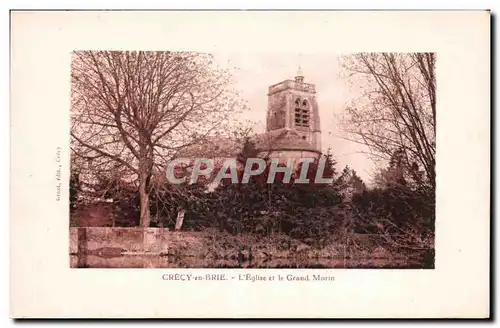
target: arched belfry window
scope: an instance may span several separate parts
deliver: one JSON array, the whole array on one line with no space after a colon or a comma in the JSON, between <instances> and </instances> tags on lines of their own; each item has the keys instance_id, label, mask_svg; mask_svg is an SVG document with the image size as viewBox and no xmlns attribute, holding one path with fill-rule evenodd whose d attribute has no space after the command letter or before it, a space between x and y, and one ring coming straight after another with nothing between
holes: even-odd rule
<instances>
[{"instance_id":1,"label":"arched belfry window","mask_svg":"<svg viewBox=\"0 0 500 328\"><path fill-rule=\"evenodd\" d=\"M295 102L295 126L304 127L309 127L310 117L310 111L309 104L306 99L302 100L298 98Z\"/></svg>"}]
</instances>

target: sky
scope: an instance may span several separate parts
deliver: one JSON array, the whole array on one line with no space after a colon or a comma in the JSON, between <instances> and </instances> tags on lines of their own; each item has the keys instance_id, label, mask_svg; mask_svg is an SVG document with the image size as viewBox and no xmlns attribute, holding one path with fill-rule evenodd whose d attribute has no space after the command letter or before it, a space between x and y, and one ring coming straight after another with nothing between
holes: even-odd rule
<instances>
[{"instance_id":1,"label":"sky","mask_svg":"<svg viewBox=\"0 0 500 328\"><path fill-rule=\"evenodd\" d=\"M324 152L331 146L331 151L337 162L337 170L341 171L346 165L355 170L368 185L372 179L375 169L374 165L365 154L359 153L366 150L363 146L344 139L345 136L338 127L338 119L347 104L356 97L355 91L351 90L347 80L340 76L341 70L338 54L306 54L252 53L244 50L240 53L213 53L216 63L222 67L229 68L236 81L235 87L239 90L242 97L251 109L238 119L255 122L255 133L264 132L267 108L267 97L268 87L287 79L293 79L298 72L299 66L304 78L304 82L316 85L316 94L320 115L322 134L322 145Z\"/></svg>"}]
</instances>

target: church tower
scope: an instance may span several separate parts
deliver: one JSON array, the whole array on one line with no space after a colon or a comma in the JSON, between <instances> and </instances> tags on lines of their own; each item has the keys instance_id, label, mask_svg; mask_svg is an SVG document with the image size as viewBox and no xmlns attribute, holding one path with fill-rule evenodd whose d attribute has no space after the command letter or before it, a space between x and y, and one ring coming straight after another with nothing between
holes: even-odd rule
<instances>
[{"instance_id":1,"label":"church tower","mask_svg":"<svg viewBox=\"0 0 500 328\"><path fill-rule=\"evenodd\" d=\"M300 143L308 142L311 150L321 153L321 132L319 112L316 97L315 84L304 83L304 77L299 67L297 75L294 80L286 80L269 87L268 98L267 129L267 133L272 133L278 130L285 130L290 131L301 139Z\"/></svg>"}]
</instances>

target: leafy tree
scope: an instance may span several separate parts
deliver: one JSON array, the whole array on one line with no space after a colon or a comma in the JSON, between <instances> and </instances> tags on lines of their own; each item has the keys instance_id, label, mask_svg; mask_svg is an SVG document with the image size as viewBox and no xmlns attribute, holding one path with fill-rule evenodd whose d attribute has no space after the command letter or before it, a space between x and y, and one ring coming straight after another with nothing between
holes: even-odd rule
<instances>
[{"instance_id":1,"label":"leafy tree","mask_svg":"<svg viewBox=\"0 0 500 328\"><path fill-rule=\"evenodd\" d=\"M361 193L367 189L366 185L361 178L357 175L356 171L352 169L347 165L342 171L339 177L336 179L335 184L342 194L345 201L349 201L355 194Z\"/></svg>"}]
</instances>

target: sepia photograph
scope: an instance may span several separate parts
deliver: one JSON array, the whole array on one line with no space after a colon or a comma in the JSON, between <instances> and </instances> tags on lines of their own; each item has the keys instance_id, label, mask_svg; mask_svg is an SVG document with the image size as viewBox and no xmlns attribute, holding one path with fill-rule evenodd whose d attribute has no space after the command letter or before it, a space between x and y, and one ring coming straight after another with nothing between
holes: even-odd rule
<instances>
[{"instance_id":1,"label":"sepia photograph","mask_svg":"<svg viewBox=\"0 0 500 328\"><path fill-rule=\"evenodd\" d=\"M243 319L300 318L486 318L490 316L490 209L491 13L483 10L470 11L208 10L118 10L40 11L20 10L11 12L10 209L10 317L15 318L239 318Z\"/></svg>"},{"instance_id":2,"label":"sepia photograph","mask_svg":"<svg viewBox=\"0 0 500 328\"><path fill-rule=\"evenodd\" d=\"M305 54L213 53L162 51L74 51L71 60L70 233L70 267L75 268L359 268L433 269L435 254L436 57L436 53L397 53Z\"/></svg>"}]
</instances>

